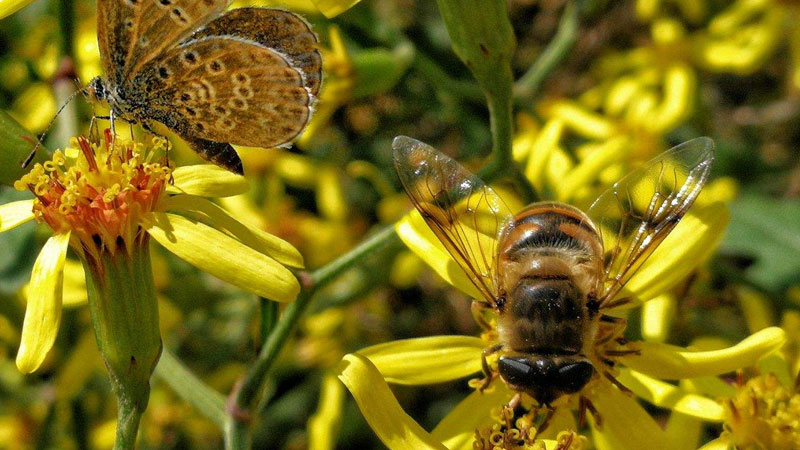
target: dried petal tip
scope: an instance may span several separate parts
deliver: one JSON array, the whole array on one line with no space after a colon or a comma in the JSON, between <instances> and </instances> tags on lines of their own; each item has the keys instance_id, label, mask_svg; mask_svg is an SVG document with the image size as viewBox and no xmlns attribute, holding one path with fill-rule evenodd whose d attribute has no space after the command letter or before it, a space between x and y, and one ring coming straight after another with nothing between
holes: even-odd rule
<instances>
[{"instance_id":1,"label":"dried petal tip","mask_svg":"<svg viewBox=\"0 0 800 450\"><path fill-rule=\"evenodd\" d=\"M47 223L55 232L71 231L81 242L84 249L98 256L99 247L114 254L121 245L130 249L133 239L139 232L137 224L141 215L154 209L171 175L171 168L164 163L155 161L154 154L166 150L168 143L160 138L155 138L151 147L106 133L100 143L92 143L84 137L77 137L71 142L72 146L54 153L51 160L35 165L30 172L15 183L15 187L20 190L30 190L36 197L33 209L37 220Z\"/></svg>"}]
</instances>

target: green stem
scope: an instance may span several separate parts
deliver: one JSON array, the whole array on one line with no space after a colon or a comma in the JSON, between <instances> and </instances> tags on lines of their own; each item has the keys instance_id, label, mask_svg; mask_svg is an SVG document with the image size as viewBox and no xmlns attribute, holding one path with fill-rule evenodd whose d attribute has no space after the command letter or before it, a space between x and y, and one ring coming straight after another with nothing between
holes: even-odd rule
<instances>
[{"instance_id":1,"label":"green stem","mask_svg":"<svg viewBox=\"0 0 800 450\"><path fill-rule=\"evenodd\" d=\"M126 402L119 398L118 405L118 411L116 436L113 450L127 450L134 449L136 440L137 433L142 411L132 402Z\"/></svg>"},{"instance_id":2,"label":"green stem","mask_svg":"<svg viewBox=\"0 0 800 450\"><path fill-rule=\"evenodd\" d=\"M266 340L270 332L274 327L278 319L279 313L279 305L275 302L264 298L260 298L261 328L260 327L261 335L261 341L262 345Z\"/></svg>"},{"instance_id":3,"label":"green stem","mask_svg":"<svg viewBox=\"0 0 800 450\"><path fill-rule=\"evenodd\" d=\"M578 35L579 11L575 2L569 2L566 7L561 19L557 32L552 40L530 68L514 85L514 97L518 104L529 103L537 94L544 80L550 73L566 56L576 43Z\"/></svg>"},{"instance_id":4,"label":"green stem","mask_svg":"<svg viewBox=\"0 0 800 450\"><path fill-rule=\"evenodd\" d=\"M393 225L386 227L363 242L346 254L308 275L308 286L285 310L280 319L270 333L257 358L235 389L231 393L228 404L228 418L229 422L226 426L226 448L241 449L249 447L249 436L247 422L251 408L254 403L269 370L316 292L363 259L398 239Z\"/></svg>"},{"instance_id":5,"label":"green stem","mask_svg":"<svg viewBox=\"0 0 800 450\"><path fill-rule=\"evenodd\" d=\"M225 400L224 396L207 385L182 364L175 355L165 349L155 370L155 375L169 386L177 394L222 429L226 421L226 416L224 405Z\"/></svg>"}]
</instances>

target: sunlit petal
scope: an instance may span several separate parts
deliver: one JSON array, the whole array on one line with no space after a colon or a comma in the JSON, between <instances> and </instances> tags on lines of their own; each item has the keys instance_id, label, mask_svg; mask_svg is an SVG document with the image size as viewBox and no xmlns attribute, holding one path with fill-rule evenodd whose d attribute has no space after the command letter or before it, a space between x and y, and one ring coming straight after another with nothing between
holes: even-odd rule
<instances>
[{"instance_id":1,"label":"sunlit petal","mask_svg":"<svg viewBox=\"0 0 800 450\"><path fill-rule=\"evenodd\" d=\"M333 374L327 374L323 379L318 409L309 421L308 429L309 433L309 450L331 450L335 448L340 423L345 392L342 384Z\"/></svg>"},{"instance_id":2,"label":"sunlit petal","mask_svg":"<svg viewBox=\"0 0 800 450\"><path fill-rule=\"evenodd\" d=\"M696 450L704 427L704 421L692 416L673 411L670 415L665 428L665 433L673 450Z\"/></svg>"},{"instance_id":3,"label":"sunlit petal","mask_svg":"<svg viewBox=\"0 0 800 450\"><path fill-rule=\"evenodd\" d=\"M196 267L223 280L262 297L281 302L287 302L295 299L300 289L299 283L289 270L273 259L256 251L223 233L201 223L194 222L184 217L165 213L150 213L142 217L148 233L165 248Z\"/></svg>"},{"instance_id":4,"label":"sunlit petal","mask_svg":"<svg viewBox=\"0 0 800 450\"><path fill-rule=\"evenodd\" d=\"M634 371L623 369L617 376L618 380L626 387L630 389L639 397L659 407L666 408L710 421L719 422L723 420L723 407L715 401L705 397L687 392L676 386L655 379Z\"/></svg>"},{"instance_id":5,"label":"sunlit petal","mask_svg":"<svg viewBox=\"0 0 800 450\"><path fill-rule=\"evenodd\" d=\"M763 356L780 347L785 342L785 332L776 326L759 331L734 346L719 350L709 351L691 351L678 347L664 344L643 342L639 343L641 354L622 357L624 364L635 370L659 379L680 379L722 374L753 365Z\"/></svg>"},{"instance_id":6,"label":"sunlit petal","mask_svg":"<svg viewBox=\"0 0 800 450\"><path fill-rule=\"evenodd\" d=\"M398 234L401 239L414 253L425 261L435 272L449 283L471 297L476 299L483 298L464 272L452 258L424 221L418 211L413 211L397 222L396 229Z\"/></svg>"},{"instance_id":7,"label":"sunlit petal","mask_svg":"<svg viewBox=\"0 0 800 450\"><path fill-rule=\"evenodd\" d=\"M167 193L180 193L208 197L226 197L241 194L247 191L249 186L245 177L231 172L221 167L211 164L204 164L178 167L172 172L174 183L167 185Z\"/></svg>"},{"instance_id":8,"label":"sunlit petal","mask_svg":"<svg viewBox=\"0 0 800 450\"><path fill-rule=\"evenodd\" d=\"M654 450L666 450L671 449L666 440L665 433L646 411L637 403L635 399L607 383L600 383L594 391L591 400L601 416L602 422L599 426L590 413L589 417L591 420L593 436L597 448L603 450L639 450L643 449Z\"/></svg>"},{"instance_id":9,"label":"sunlit petal","mask_svg":"<svg viewBox=\"0 0 800 450\"><path fill-rule=\"evenodd\" d=\"M58 331L62 309L63 268L70 237L70 232L55 233L46 243L39 254L33 268L30 289L23 326L19 351L16 360L17 367L24 373L31 373L40 366L54 342Z\"/></svg>"},{"instance_id":10,"label":"sunlit petal","mask_svg":"<svg viewBox=\"0 0 800 450\"><path fill-rule=\"evenodd\" d=\"M727 443L723 439L719 438L707 443L697 450L728 450L733 447Z\"/></svg>"},{"instance_id":11,"label":"sunlit petal","mask_svg":"<svg viewBox=\"0 0 800 450\"><path fill-rule=\"evenodd\" d=\"M349 354L344 357L338 368L339 378L349 390L355 399L364 417L381 441L391 450L448 450L442 444L405 413L378 370L366 357L355 354Z\"/></svg>"},{"instance_id":12,"label":"sunlit petal","mask_svg":"<svg viewBox=\"0 0 800 450\"><path fill-rule=\"evenodd\" d=\"M369 358L389 383L413 385L418 384L430 384L448 381L475 374L481 370L481 352L486 345L480 338L467 336L438 336L394 341L362 349L358 353Z\"/></svg>"},{"instance_id":13,"label":"sunlit petal","mask_svg":"<svg viewBox=\"0 0 800 450\"><path fill-rule=\"evenodd\" d=\"M472 450L476 428L490 424L493 420L490 415L492 409L500 408L510 400L513 394L503 383L498 381L493 384L491 388L483 393L476 391L472 393L459 403L436 427L431 433L433 437L440 441L450 450Z\"/></svg>"},{"instance_id":14,"label":"sunlit petal","mask_svg":"<svg viewBox=\"0 0 800 450\"><path fill-rule=\"evenodd\" d=\"M33 219L34 215L32 210L33 206L33 200L21 200L0 205L0 232L6 231Z\"/></svg>"},{"instance_id":15,"label":"sunlit petal","mask_svg":"<svg viewBox=\"0 0 800 450\"><path fill-rule=\"evenodd\" d=\"M647 341L654 342L664 342L668 335L677 306L677 301L673 295L667 293L659 295L643 304L641 313L642 315L642 335Z\"/></svg>"},{"instance_id":16,"label":"sunlit petal","mask_svg":"<svg viewBox=\"0 0 800 450\"><path fill-rule=\"evenodd\" d=\"M222 208L208 200L197 196L181 195L176 195L164 201L163 205L166 210L180 210L182 214L188 215L216 229L224 231L254 250L269 256L282 264L292 267L303 268L303 258L299 251L286 241L255 227L250 226L232 216Z\"/></svg>"},{"instance_id":17,"label":"sunlit petal","mask_svg":"<svg viewBox=\"0 0 800 450\"><path fill-rule=\"evenodd\" d=\"M312 0L316 6L326 17L331 18L337 16L350 8L359 2L361 0Z\"/></svg>"}]
</instances>

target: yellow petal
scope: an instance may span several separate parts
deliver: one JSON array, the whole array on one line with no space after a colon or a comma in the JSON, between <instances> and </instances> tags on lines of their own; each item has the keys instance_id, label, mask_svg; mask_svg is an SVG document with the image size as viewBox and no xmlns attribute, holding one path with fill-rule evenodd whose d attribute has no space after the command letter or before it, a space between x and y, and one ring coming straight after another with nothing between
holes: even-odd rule
<instances>
[{"instance_id":1,"label":"yellow petal","mask_svg":"<svg viewBox=\"0 0 800 450\"><path fill-rule=\"evenodd\" d=\"M713 253L722 237L730 217L727 206L721 203L714 204L692 209L645 262L624 288L625 295L631 295L645 301L650 299L672 288L705 261Z\"/></svg>"},{"instance_id":2,"label":"yellow petal","mask_svg":"<svg viewBox=\"0 0 800 450\"><path fill-rule=\"evenodd\" d=\"M619 161L625 158L630 149L630 145L628 145L628 138L623 136L618 136L610 139L600 144L587 144L593 147L586 157L563 178L557 186L559 200L566 201L572 198L576 191L582 187L591 185L597 178L602 170Z\"/></svg>"},{"instance_id":3,"label":"yellow petal","mask_svg":"<svg viewBox=\"0 0 800 450\"><path fill-rule=\"evenodd\" d=\"M587 415L591 420L593 436L597 448L601 450L671 450L664 432L660 427L642 407L630 396L623 393L616 388L605 382L601 382L597 386L590 398L601 416L602 422L598 427L591 413Z\"/></svg>"},{"instance_id":4,"label":"yellow petal","mask_svg":"<svg viewBox=\"0 0 800 450\"><path fill-rule=\"evenodd\" d=\"M623 385L630 389L639 397L657 406L669 409L710 421L719 422L723 420L724 414L722 406L714 400L698 395L689 393L674 385L660 381L640 373L626 369L622 369L617 378Z\"/></svg>"},{"instance_id":5,"label":"yellow petal","mask_svg":"<svg viewBox=\"0 0 800 450\"><path fill-rule=\"evenodd\" d=\"M733 448L733 446L724 441L721 437L711 441L702 446L697 450L729 450Z\"/></svg>"},{"instance_id":6,"label":"yellow petal","mask_svg":"<svg viewBox=\"0 0 800 450\"><path fill-rule=\"evenodd\" d=\"M434 438L409 416L403 410L390 390L388 385L375 367L366 357L355 354L349 354L344 357L338 368L339 372L339 378L349 390L355 399L365 419L382 442L391 450L448 450L439 441Z\"/></svg>"},{"instance_id":7,"label":"yellow petal","mask_svg":"<svg viewBox=\"0 0 800 450\"><path fill-rule=\"evenodd\" d=\"M390 383L411 385L422 384L430 384L448 381L475 374L481 370L481 353L486 345L480 338L467 336L438 336L394 341L362 349L358 353L369 358L386 380Z\"/></svg>"},{"instance_id":8,"label":"yellow petal","mask_svg":"<svg viewBox=\"0 0 800 450\"><path fill-rule=\"evenodd\" d=\"M271 234L240 221L235 218L222 208L210 201L201 197L185 195L177 195L164 200L162 206L168 210L178 210L218 230L224 231L244 244L253 249L268 256L285 265L297 268L303 268L303 258L299 251L289 243Z\"/></svg>"},{"instance_id":9,"label":"yellow petal","mask_svg":"<svg viewBox=\"0 0 800 450\"><path fill-rule=\"evenodd\" d=\"M33 0L0 0L0 19L12 14L25 6Z\"/></svg>"},{"instance_id":10,"label":"yellow petal","mask_svg":"<svg viewBox=\"0 0 800 450\"><path fill-rule=\"evenodd\" d=\"M672 411L666 425L665 432L666 436L670 443L672 450L696 450L704 425L702 420L692 416Z\"/></svg>"},{"instance_id":11,"label":"yellow petal","mask_svg":"<svg viewBox=\"0 0 800 450\"><path fill-rule=\"evenodd\" d=\"M85 281L85 276L82 264L80 262L70 259L66 259L64 264L63 273L62 304L63 308L70 308L83 305L88 302L88 298ZM25 297L29 297L31 286L30 282L22 288L22 292Z\"/></svg>"},{"instance_id":12,"label":"yellow petal","mask_svg":"<svg viewBox=\"0 0 800 450\"><path fill-rule=\"evenodd\" d=\"M752 333L770 326L771 324L776 323L772 309L770 300L764 295L752 289L740 286L735 290L738 295L739 305L742 311L742 315L747 323L748 330Z\"/></svg>"},{"instance_id":13,"label":"yellow petal","mask_svg":"<svg viewBox=\"0 0 800 450\"><path fill-rule=\"evenodd\" d=\"M326 374L323 380L318 409L309 421L309 450L333 450L335 446L342 414L342 410L344 398L344 388L341 382L332 374Z\"/></svg>"},{"instance_id":14,"label":"yellow petal","mask_svg":"<svg viewBox=\"0 0 800 450\"><path fill-rule=\"evenodd\" d=\"M431 434L436 440L441 442L450 450L472 450L476 428L491 424L493 420L490 415L492 409L499 408L508 402L514 394L498 379L489 390L483 393L475 391L459 403L436 427Z\"/></svg>"},{"instance_id":15,"label":"yellow petal","mask_svg":"<svg viewBox=\"0 0 800 450\"><path fill-rule=\"evenodd\" d=\"M249 185L244 177L212 164L203 164L199 165L182 166L175 169L172 174L175 183L167 186L167 193L180 193L208 197L226 197L241 194L248 191Z\"/></svg>"},{"instance_id":16,"label":"yellow petal","mask_svg":"<svg viewBox=\"0 0 800 450\"><path fill-rule=\"evenodd\" d=\"M16 360L17 366L22 373L31 373L40 366L54 342L57 334L61 316L62 302L63 268L70 237L70 232L55 233L45 244L35 262L32 272L31 284L22 331L20 347Z\"/></svg>"},{"instance_id":17,"label":"yellow petal","mask_svg":"<svg viewBox=\"0 0 800 450\"><path fill-rule=\"evenodd\" d=\"M143 217L143 222L149 234L165 248L196 267L223 280L262 297L281 302L293 301L299 292L299 283L289 270L273 259L256 251L223 233L201 223L192 221L184 217L165 213L149 213Z\"/></svg>"},{"instance_id":18,"label":"yellow petal","mask_svg":"<svg viewBox=\"0 0 800 450\"><path fill-rule=\"evenodd\" d=\"M32 210L33 206L33 200L24 200L20 201L12 202L0 205L0 232L6 231L33 219L34 215Z\"/></svg>"},{"instance_id":19,"label":"yellow petal","mask_svg":"<svg viewBox=\"0 0 800 450\"><path fill-rule=\"evenodd\" d=\"M413 211L396 223L396 230L399 236L407 246L411 250L431 267L443 279L469 296L476 299L482 299L481 295L464 272L452 258L424 221L418 211Z\"/></svg>"},{"instance_id":20,"label":"yellow petal","mask_svg":"<svg viewBox=\"0 0 800 450\"><path fill-rule=\"evenodd\" d=\"M643 342L639 343L641 354L622 357L624 364L635 370L659 379L673 379L692 378L711 375L718 375L754 365L761 357L781 347L785 340L785 332L776 326L759 331L734 346L719 350L709 351L688 351L682 348L665 344Z\"/></svg>"},{"instance_id":21,"label":"yellow petal","mask_svg":"<svg viewBox=\"0 0 800 450\"><path fill-rule=\"evenodd\" d=\"M336 16L347 10L359 2L361 0L312 0L316 6L326 17L331 18Z\"/></svg>"},{"instance_id":22,"label":"yellow petal","mask_svg":"<svg viewBox=\"0 0 800 450\"><path fill-rule=\"evenodd\" d=\"M677 306L677 300L670 294L662 294L643 304L642 309L642 334L645 340L652 342L664 342L668 335Z\"/></svg>"}]
</instances>

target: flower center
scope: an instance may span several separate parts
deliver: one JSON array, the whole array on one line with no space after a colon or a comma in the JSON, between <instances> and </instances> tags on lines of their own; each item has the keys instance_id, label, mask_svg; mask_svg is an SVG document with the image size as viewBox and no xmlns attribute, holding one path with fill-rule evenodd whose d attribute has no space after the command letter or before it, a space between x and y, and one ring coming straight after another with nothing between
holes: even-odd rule
<instances>
[{"instance_id":1,"label":"flower center","mask_svg":"<svg viewBox=\"0 0 800 450\"><path fill-rule=\"evenodd\" d=\"M166 150L168 144L163 138L154 138L152 148L120 137L113 138L107 129L99 144L91 143L83 136L72 139L71 147L54 152L52 159L42 164L36 164L31 171L14 184L18 190L30 189L36 197L34 204L34 213L38 221L47 223L54 231L70 231L79 238L84 248L94 253L99 247L113 253L121 246L129 247L138 232L138 219L144 213L153 211L171 175L170 166L154 161L155 152Z\"/></svg>"},{"instance_id":2,"label":"flower center","mask_svg":"<svg viewBox=\"0 0 800 450\"><path fill-rule=\"evenodd\" d=\"M525 410L512 408L507 405L500 408L495 408L491 413L494 423L476 430L473 445L473 450L545 450L545 443L536 437L541 430L537 429L541 424L541 417L537 417L539 412L536 408ZM588 448L588 441L586 437L580 435L573 431L560 431L557 436L557 450L582 450Z\"/></svg>"},{"instance_id":3,"label":"flower center","mask_svg":"<svg viewBox=\"0 0 800 450\"><path fill-rule=\"evenodd\" d=\"M800 392L785 388L773 374L755 377L740 388L738 394L724 403L726 415L724 437L739 449L761 449L784 450L795 449L800 439Z\"/></svg>"}]
</instances>

